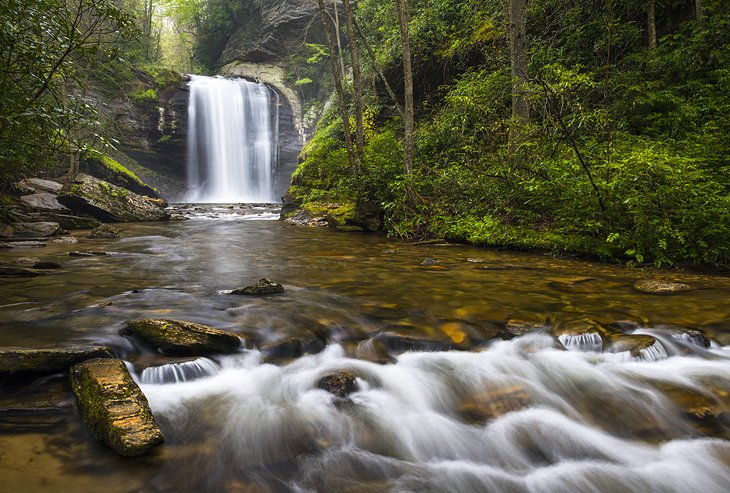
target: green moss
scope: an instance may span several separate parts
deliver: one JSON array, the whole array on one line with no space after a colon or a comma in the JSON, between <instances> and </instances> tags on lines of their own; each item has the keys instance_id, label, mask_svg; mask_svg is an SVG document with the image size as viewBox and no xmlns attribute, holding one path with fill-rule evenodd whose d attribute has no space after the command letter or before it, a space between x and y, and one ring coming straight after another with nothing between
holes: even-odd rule
<instances>
[{"instance_id":1,"label":"green moss","mask_svg":"<svg viewBox=\"0 0 730 493\"><path fill-rule=\"evenodd\" d=\"M127 168L120 164L119 162L104 154L99 154L99 161L105 166L110 169L131 179L137 183L144 186L144 182L135 174Z\"/></svg>"},{"instance_id":2,"label":"green moss","mask_svg":"<svg viewBox=\"0 0 730 493\"><path fill-rule=\"evenodd\" d=\"M148 103L157 102L157 94L155 90L151 88L148 89L134 94L133 93L132 98L138 103Z\"/></svg>"},{"instance_id":3,"label":"green moss","mask_svg":"<svg viewBox=\"0 0 730 493\"><path fill-rule=\"evenodd\" d=\"M337 203L319 202L316 201L304 203L303 208L305 212L314 217L326 217L332 220L339 226L343 226L355 220L356 207L354 202Z\"/></svg>"}]
</instances>

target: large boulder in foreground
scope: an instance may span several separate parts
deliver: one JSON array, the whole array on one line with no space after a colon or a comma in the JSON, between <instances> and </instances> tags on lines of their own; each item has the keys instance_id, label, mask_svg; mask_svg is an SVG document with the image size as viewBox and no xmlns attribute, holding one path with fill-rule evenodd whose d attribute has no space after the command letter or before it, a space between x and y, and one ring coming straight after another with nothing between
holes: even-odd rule
<instances>
[{"instance_id":1,"label":"large boulder in foreground","mask_svg":"<svg viewBox=\"0 0 730 493\"><path fill-rule=\"evenodd\" d=\"M78 399L83 419L94 432L97 437L121 455L130 457L142 455L152 448L164 442L164 438L152 415L147 399L132 378L123 361L116 359L92 359L71 367L70 377L72 388Z\"/></svg>"},{"instance_id":2,"label":"large boulder in foreground","mask_svg":"<svg viewBox=\"0 0 730 493\"><path fill-rule=\"evenodd\" d=\"M109 358L113 357L112 349L102 346L75 345L67 346L54 346L39 348L22 348L12 347L0 348L0 374L21 372L26 373L49 373L67 370L71 366L88 359Z\"/></svg>"},{"instance_id":3,"label":"large boulder in foreground","mask_svg":"<svg viewBox=\"0 0 730 493\"><path fill-rule=\"evenodd\" d=\"M58 201L64 205L78 211L88 214L105 222L122 222L167 220L170 216L164 209L166 203L162 200L144 196L85 174L79 174L73 182L64 186L62 194L58 196Z\"/></svg>"},{"instance_id":4,"label":"large boulder in foreground","mask_svg":"<svg viewBox=\"0 0 730 493\"><path fill-rule=\"evenodd\" d=\"M221 353L235 353L241 348L241 339L235 334L192 322L166 319L145 319L129 322L122 333L126 335L132 334L142 339L156 349L167 354L188 356Z\"/></svg>"}]
</instances>

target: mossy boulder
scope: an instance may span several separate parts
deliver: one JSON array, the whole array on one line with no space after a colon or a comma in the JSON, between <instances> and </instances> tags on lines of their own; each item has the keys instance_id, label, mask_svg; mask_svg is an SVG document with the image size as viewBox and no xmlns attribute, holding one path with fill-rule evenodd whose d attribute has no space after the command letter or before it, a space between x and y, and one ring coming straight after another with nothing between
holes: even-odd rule
<instances>
[{"instance_id":1,"label":"mossy boulder","mask_svg":"<svg viewBox=\"0 0 730 493\"><path fill-rule=\"evenodd\" d=\"M17 373L50 373L66 370L73 365L92 358L113 358L113 352L110 348L102 346L74 345L67 346L54 346L39 348L22 348L12 347L0 348L0 374Z\"/></svg>"},{"instance_id":2,"label":"mossy boulder","mask_svg":"<svg viewBox=\"0 0 730 493\"><path fill-rule=\"evenodd\" d=\"M152 448L164 442L164 436L155 421L146 398L129 373L123 361L116 359L92 359L71 367L70 376L71 386L77 397L83 418L98 438L121 455L130 457L142 455Z\"/></svg>"},{"instance_id":3,"label":"mossy boulder","mask_svg":"<svg viewBox=\"0 0 730 493\"><path fill-rule=\"evenodd\" d=\"M241 347L241 340L238 335L201 324L179 320L163 319L145 319L129 322L122 333L126 335L134 335L140 338L157 350L167 354L188 356L221 353L236 353Z\"/></svg>"},{"instance_id":4,"label":"mossy boulder","mask_svg":"<svg viewBox=\"0 0 730 493\"><path fill-rule=\"evenodd\" d=\"M232 290L229 294L236 295L240 295L259 296L280 293L284 291L284 289L282 285L267 278L261 278L256 284Z\"/></svg>"},{"instance_id":5,"label":"mossy boulder","mask_svg":"<svg viewBox=\"0 0 730 493\"><path fill-rule=\"evenodd\" d=\"M79 174L73 182L66 185L58 199L62 204L75 210L92 216L104 222L122 222L167 220L170 216L165 210L166 202L138 194L126 189L98 179L86 174Z\"/></svg>"},{"instance_id":6,"label":"mossy boulder","mask_svg":"<svg viewBox=\"0 0 730 493\"><path fill-rule=\"evenodd\" d=\"M131 170L116 160L104 154L94 153L94 155L84 158L80 164L81 171L92 175L105 181L124 188L141 195L155 198L159 198L158 191L146 184Z\"/></svg>"}]
</instances>

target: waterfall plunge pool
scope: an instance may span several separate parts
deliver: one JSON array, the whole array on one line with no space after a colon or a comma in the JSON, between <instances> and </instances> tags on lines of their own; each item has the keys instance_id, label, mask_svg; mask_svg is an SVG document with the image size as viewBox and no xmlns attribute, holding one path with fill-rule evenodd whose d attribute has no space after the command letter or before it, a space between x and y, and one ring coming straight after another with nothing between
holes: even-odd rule
<instances>
[{"instance_id":1,"label":"waterfall plunge pool","mask_svg":"<svg viewBox=\"0 0 730 493\"><path fill-rule=\"evenodd\" d=\"M484 250L462 245L409 244L373 235L336 233L265 220L263 209L240 216L227 207L180 206L190 221L124 225L121 240L79 239L79 245L54 245L30 252L1 252L3 258L32 255L63 264L58 273L27 279L4 279L0 286L0 346L88 342L110 345L131 365L168 440L146 458L122 459L94 439L81 422L63 375L3 383L0 420L0 473L7 491L166 492L178 491L347 492L618 492L725 492L730 480L730 444L728 431L730 278L677 272L651 272L539 255ZM204 323L241 334L247 346L240 354L199 360L164 357L118 334L125 321L140 318L177 318ZM596 343L595 336L576 336L564 351L555 335L539 327L548 321L557 328L590 320L612 332L655 336L664 353L612 353ZM642 295L632 289L634 280L649 276L670 277L702 289L665 297ZM332 371L351 371L359 386L344 404L314 385ZM284 294L259 298L232 297L221 293L266 276L285 284ZM8 413L12 403L54 409L51 413ZM707 347L676 327L694 327L714 341ZM505 332L511 319L537 329L519 336ZM110 252L102 257L69 257L68 251L86 249ZM427 256L440 261L433 268L418 265Z\"/></svg>"}]
</instances>

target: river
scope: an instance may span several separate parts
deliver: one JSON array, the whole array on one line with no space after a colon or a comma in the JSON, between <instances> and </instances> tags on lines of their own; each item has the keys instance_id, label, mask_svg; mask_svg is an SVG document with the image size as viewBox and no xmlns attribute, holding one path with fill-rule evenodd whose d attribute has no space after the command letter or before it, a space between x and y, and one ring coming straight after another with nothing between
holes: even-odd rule
<instances>
[{"instance_id":1,"label":"river","mask_svg":"<svg viewBox=\"0 0 730 493\"><path fill-rule=\"evenodd\" d=\"M168 492L197 491L254 492L624 492L726 492L730 484L730 278L685 272L643 270L535 254L493 251L460 245L400 242L377 235L345 233L298 227L275 220L276 214L266 208L187 207L188 222L123 224L121 240L80 239L78 244L53 244L41 249L0 251L0 261L27 255L62 264L60 271L33 278L3 278L0 285L0 347L82 342L109 345L129 363L165 435L166 443L144 458L122 459L97 441L83 425L63 375L1 382L4 398L55 410L9 422L0 412L0 475L3 491ZM239 354L198 360L164 357L118 333L126 321L142 318L175 318L203 323L240 334L247 348ZM598 349L580 343L567 352L550 332L588 324L602 329ZM343 369L357 375L358 389L345 400L314 387L323 375ZM670 296L641 295L633 287L634 281L649 277L681 281L698 289ZM637 333L654 335L660 342L653 352L632 353L610 350L610 340ZM285 285L283 294L261 297L234 297L224 291L254 283L265 276ZM105 251L103 256L73 257L71 250ZM439 263L420 265L427 256Z\"/></svg>"}]
</instances>

